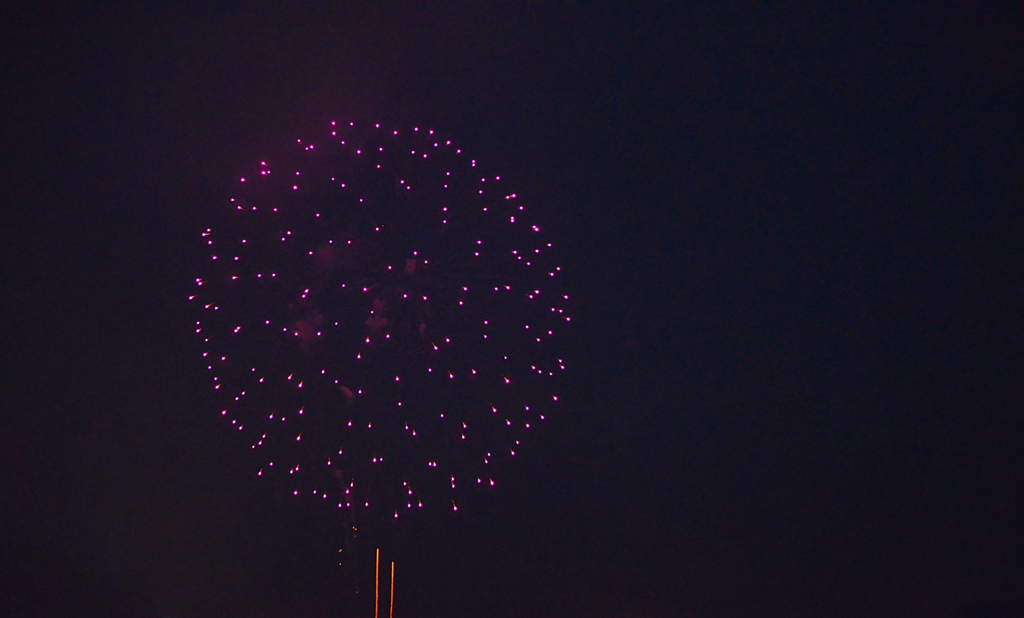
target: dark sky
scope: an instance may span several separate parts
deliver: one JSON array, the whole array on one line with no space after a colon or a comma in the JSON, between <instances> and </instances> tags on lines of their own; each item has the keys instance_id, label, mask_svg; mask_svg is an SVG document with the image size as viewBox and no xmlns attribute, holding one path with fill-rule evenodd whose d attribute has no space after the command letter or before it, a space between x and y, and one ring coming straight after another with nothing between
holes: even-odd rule
<instances>
[{"instance_id":1,"label":"dark sky","mask_svg":"<svg viewBox=\"0 0 1024 618\"><path fill-rule=\"evenodd\" d=\"M1020 616L1024 610L1024 219L1024 9L1019 2L759 6L714 2L638 10L580 3L292 7L228 2L170 6L36 3L5 10L0 79L3 126L2 193L4 403L0 439L0 614L16 616L336 616L341 605L330 526L323 514L281 502L243 470L207 407L184 298L202 253L194 235L235 173L267 149L349 117L432 124L514 180L561 243L577 310L567 407L496 495L457 516L439 514L389 541L399 569L398 616Z\"/></svg>"}]
</instances>

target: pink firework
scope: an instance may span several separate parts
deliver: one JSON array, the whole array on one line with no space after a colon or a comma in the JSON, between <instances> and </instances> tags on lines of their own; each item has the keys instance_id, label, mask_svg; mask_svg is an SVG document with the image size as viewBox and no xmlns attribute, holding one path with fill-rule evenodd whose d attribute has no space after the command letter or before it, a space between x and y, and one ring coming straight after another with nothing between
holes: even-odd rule
<instances>
[{"instance_id":1,"label":"pink firework","mask_svg":"<svg viewBox=\"0 0 1024 618\"><path fill-rule=\"evenodd\" d=\"M195 326L216 410L227 426L244 437L257 476L282 481L290 493L341 509L364 509L393 518L431 504L457 510L463 490L494 486L496 473L559 404L559 385L566 369L558 348L571 319L560 267L551 262L552 245L531 217L527 202L451 142L430 130L333 123L318 140L297 140L276 159L261 161L238 180L234 194L200 236L209 255L190 300L199 312Z\"/></svg>"}]
</instances>

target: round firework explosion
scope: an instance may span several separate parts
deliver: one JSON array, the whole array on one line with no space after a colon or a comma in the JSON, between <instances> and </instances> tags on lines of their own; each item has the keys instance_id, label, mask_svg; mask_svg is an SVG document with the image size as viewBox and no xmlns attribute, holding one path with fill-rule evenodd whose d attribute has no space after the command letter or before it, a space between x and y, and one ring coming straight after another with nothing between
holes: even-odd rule
<instances>
[{"instance_id":1,"label":"round firework explosion","mask_svg":"<svg viewBox=\"0 0 1024 618\"><path fill-rule=\"evenodd\" d=\"M190 299L200 311L196 326L217 412L255 454L253 474L285 483L290 493L341 509L358 509L390 518L432 504L456 510L467 487L493 487L495 469L516 456L524 440L559 404L558 384L565 366L556 348L570 320L559 267L548 262L551 245L528 215L524 202L496 176L482 173L476 161L431 130L333 124L317 141L298 140L277 160L261 161L239 181L216 226L201 232L209 256Z\"/></svg>"}]
</instances>

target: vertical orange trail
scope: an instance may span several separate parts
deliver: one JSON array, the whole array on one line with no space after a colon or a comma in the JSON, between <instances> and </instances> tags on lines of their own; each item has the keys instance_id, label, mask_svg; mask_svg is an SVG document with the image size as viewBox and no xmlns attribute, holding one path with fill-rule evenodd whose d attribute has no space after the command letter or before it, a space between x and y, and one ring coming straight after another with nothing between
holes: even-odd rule
<instances>
[{"instance_id":1,"label":"vertical orange trail","mask_svg":"<svg viewBox=\"0 0 1024 618\"><path fill-rule=\"evenodd\" d=\"M394 582L395 568L395 564L392 560L391 565L391 572L390 595L390 605L389 618L394 618Z\"/></svg>"},{"instance_id":2,"label":"vertical orange trail","mask_svg":"<svg viewBox=\"0 0 1024 618\"><path fill-rule=\"evenodd\" d=\"M379 618L379 572L380 550L381 549L377 548L376 553L375 580L375 609L374 618Z\"/></svg>"}]
</instances>

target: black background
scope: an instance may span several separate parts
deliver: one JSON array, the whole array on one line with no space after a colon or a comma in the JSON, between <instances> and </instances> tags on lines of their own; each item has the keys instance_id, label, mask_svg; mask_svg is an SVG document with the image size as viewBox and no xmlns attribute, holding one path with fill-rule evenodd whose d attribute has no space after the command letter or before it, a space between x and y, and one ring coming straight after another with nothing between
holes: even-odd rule
<instances>
[{"instance_id":1,"label":"black background","mask_svg":"<svg viewBox=\"0 0 1024 618\"><path fill-rule=\"evenodd\" d=\"M786 5L708 2L638 8L587 3L284 5L225 3L28 4L3 10L2 89L3 402L0 491L0 613L18 616L328 616L342 612L330 526L322 514L283 503L254 483L206 407L184 299L201 253L196 234L230 180L268 149L318 130L331 120L362 118L435 126L514 181L563 247L577 315L567 409L494 498L402 531L388 551L398 564L398 616L1008 616L1024 613L1024 465L1021 199L1024 180L1024 12L1020 3Z\"/></svg>"}]
</instances>

